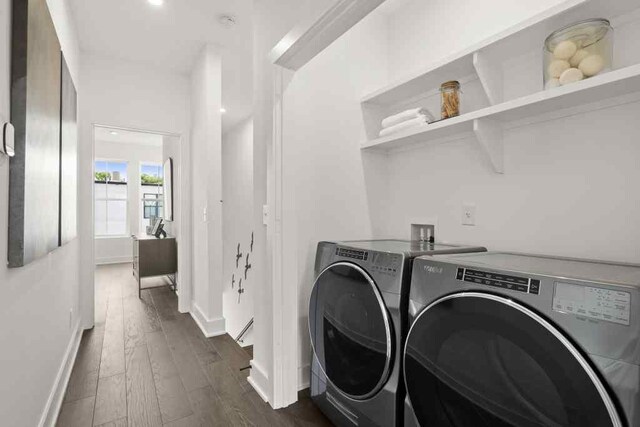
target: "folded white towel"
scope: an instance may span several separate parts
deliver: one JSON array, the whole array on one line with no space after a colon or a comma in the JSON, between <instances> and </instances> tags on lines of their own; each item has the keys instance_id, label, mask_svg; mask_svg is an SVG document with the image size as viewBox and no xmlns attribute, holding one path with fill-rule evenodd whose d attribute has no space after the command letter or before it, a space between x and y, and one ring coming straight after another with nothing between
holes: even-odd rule
<instances>
[{"instance_id":1,"label":"folded white towel","mask_svg":"<svg viewBox=\"0 0 640 427\"><path fill-rule=\"evenodd\" d=\"M428 121L433 121L433 118L426 109L422 108L414 108L402 112L388 117L382 120L382 128L388 128L408 120L414 119L420 116L426 116Z\"/></svg>"},{"instance_id":2,"label":"folded white towel","mask_svg":"<svg viewBox=\"0 0 640 427\"><path fill-rule=\"evenodd\" d=\"M428 123L428 118L422 115L413 119L404 121L398 124L382 129L379 134L380 137L386 136L400 131L419 126Z\"/></svg>"}]
</instances>

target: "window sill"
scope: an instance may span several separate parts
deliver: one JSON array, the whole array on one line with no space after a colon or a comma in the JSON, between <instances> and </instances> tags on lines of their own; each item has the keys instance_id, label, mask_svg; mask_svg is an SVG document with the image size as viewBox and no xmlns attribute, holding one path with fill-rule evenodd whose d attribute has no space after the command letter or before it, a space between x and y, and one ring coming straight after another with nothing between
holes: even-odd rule
<instances>
[{"instance_id":1,"label":"window sill","mask_svg":"<svg viewBox=\"0 0 640 427\"><path fill-rule=\"evenodd\" d=\"M131 237L131 235L115 235L113 236L95 236L93 237L97 240L102 240L121 239L130 239Z\"/></svg>"}]
</instances>

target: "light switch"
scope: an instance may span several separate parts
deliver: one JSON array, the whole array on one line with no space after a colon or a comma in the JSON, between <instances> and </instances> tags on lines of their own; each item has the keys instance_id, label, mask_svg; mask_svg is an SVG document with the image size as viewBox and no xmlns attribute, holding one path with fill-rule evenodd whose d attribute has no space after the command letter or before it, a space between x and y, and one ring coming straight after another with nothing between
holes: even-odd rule
<instances>
[{"instance_id":1,"label":"light switch","mask_svg":"<svg viewBox=\"0 0 640 427\"><path fill-rule=\"evenodd\" d=\"M267 226L268 225L269 215L269 206L267 205L263 205L263 211L262 209L263 215L263 225Z\"/></svg>"}]
</instances>

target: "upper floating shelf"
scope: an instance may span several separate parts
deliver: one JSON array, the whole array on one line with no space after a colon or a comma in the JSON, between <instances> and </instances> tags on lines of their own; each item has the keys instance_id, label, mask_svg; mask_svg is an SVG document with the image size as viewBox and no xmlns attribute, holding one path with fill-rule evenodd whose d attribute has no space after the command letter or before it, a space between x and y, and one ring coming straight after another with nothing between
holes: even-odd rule
<instances>
[{"instance_id":1,"label":"upper floating shelf","mask_svg":"<svg viewBox=\"0 0 640 427\"><path fill-rule=\"evenodd\" d=\"M362 104L389 105L404 101L418 94L438 87L444 81L463 78L474 73L485 64L490 64L495 60L515 57L521 52L533 49L541 49L542 41L553 31L576 21L596 17L613 18L640 8L639 0L568 0L462 51L422 69L368 95L361 100ZM493 101L494 105L501 101L499 92ZM491 98L493 88L487 88ZM479 55L483 64L478 65Z\"/></svg>"},{"instance_id":2,"label":"upper floating shelf","mask_svg":"<svg viewBox=\"0 0 640 427\"><path fill-rule=\"evenodd\" d=\"M597 76L569 85L539 92L465 114L457 117L411 129L406 131L369 141L363 144L362 148L378 148L387 149L417 142L424 142L458 134L465 132L473 131L477 121L488 120L499 122L507 122L522 119L568 108L592 103L640 91L640 64L598 75Z\"/></svg>"}]
</instances>

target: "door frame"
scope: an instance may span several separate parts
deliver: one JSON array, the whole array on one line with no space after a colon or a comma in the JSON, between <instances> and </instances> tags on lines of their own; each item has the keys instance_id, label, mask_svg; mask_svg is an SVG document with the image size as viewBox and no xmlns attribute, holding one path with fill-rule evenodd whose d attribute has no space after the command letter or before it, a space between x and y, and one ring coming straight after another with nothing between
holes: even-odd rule
<instances>
[{"instance_id":1,"label":"door frame","mask_svg":"<svg viewBox=\"0 0 640 427\"><path fill-rule=\"evenodd\" d=\"M178 293L178 310L183 313L191 312L192 291L191 272L191 262L192 258L191 251L191 196L190 151L186 138L180 134L172 132L151 130L99 123L91 123L91 149L92 153L91 160L92 177L95 173L95 129L101 128L158 135L165 137L176 138L180 146L180 158L178 164L181 204L174 204L174 209L179 211L180 222L178 228L180 236L177 240L178 250L178 269L177 280L179 284ZM87 315L90 311L92 318L86 319L86 323L92 327L94 323L93 318L93 304L95 300L95 251L94 249L91 264L88 268L91 279L90 291L85 301L91 300L92 308L86 311ZM95 247L95 236L94 187L91 185L91 223L91 237L92 247ZM174 165L174 173L176 169Z\"/></svg>"}]
</instances>

